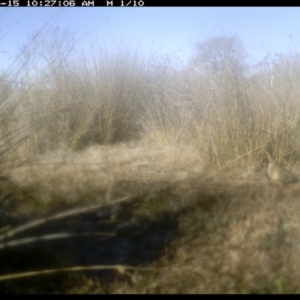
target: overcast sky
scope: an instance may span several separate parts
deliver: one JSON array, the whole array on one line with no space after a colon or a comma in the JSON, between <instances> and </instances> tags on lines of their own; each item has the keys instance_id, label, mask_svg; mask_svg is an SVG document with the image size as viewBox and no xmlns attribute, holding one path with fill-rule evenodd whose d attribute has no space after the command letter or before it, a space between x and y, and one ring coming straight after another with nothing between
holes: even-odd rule
<instances>
[{"instance_id":1,"label":"overcast sky","mask_svg":"<svg viewBox=\"0 0 300 300\"><path fill-rule=\"evenodd\" d=\"M143 54L154 53L158 55L168 54L171 59L180 60L184 63L191 57L195 44L213 36L237 34L242 41L248 53L252 58L252 62L260 61L268 53L287 53L291 51L300 51L300 7L294 7L213 7L145 7L135 8L103 7L83 8L79 7L59 8L28 8L17 7L8 8L0 7L0 61L2 70L6 68L13 59L21 45L25 44L28 39L28 35L38 31L48 22L63 29L67 28L74 32L77 38L81 38L76 47L86 49L92 44L102 44L109 49L115 49L117 43L122 40L133 48L137 45Z\"/></svg>"}]
</instances>

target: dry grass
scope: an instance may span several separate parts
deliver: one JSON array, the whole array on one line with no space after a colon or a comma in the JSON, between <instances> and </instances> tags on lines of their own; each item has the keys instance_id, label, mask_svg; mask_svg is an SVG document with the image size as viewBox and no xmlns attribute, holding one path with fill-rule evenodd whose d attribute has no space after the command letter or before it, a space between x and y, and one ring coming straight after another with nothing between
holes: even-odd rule
<instances>
[{"instance_id":1,"label":"dry grass","mask_svg":"<svg viewBox=\"0 0 300 300\"><path fill-rule=\"evenodd\" d=\"M3 267L4 274L17 273L32 270L44 270L51 269L59 274L42 275L38 272L32 281L25 272L23 280L4 281L1 286L3 292L44 292L62 291L66 293L235 293L298 293L299 271L298 251L299 247L299 185L289 186L271 185L267 182L259 183L249 183L238 181L229 183L215 182L195 178L173 182L157 182L123 181L115 190L122 194L133 192L133 197L107 211L100 208L92 213L74 217L52 224L49 219L45 226L14 236L15 241L27 237L59 232L89 233L90 237L72 237L39 242L34 241L28 245L8 246L7 250L1 250L6 263ZM73 273L79 265L85 273ZM69 273L62 273L54 268L68 269ZM47 283L50 279L52 289ZM93 271L87 272L90 266Z\"/></svg>"},{"instance_id":2,"label":"dry grass","mask_svg":"<svg viewBox=\"0 0 300 300\"><path fill-rule=\"evenodd\" d=\"M10 201L20 201L16 206L7 209L11 224L21 224L28 220L59 212L63 209L94 203L103 204L103 208L94 208L92 212L63 218L54 222L46 218L44 224L15 235L7 240L19 241L20 245L6 245L7 249L0 250L8 265L3 266L3 274L16 273L36 270L40 289L34 280L26 277L18 281L11 278L1 284L3 292L27 292L43 292L62 291L66 293L248 293L277 293L298 292L299 268L298 251L299 225L298 206L299 185L275 185L265 180L247 181L235 178L236 174L226 173L226 178L203 172L201 164L193 155L193 148L182 150L159 147L144 142L113 146L91 147L81 152L63 154L58 152L38 157L32 167L23 167L7 173L11 183L19 187L19 192L13 191ZM50 233L58 235L65 232L76 236L54 237L50 241L46 238ZM124 203L117 204L112 202L119 196L128 196ZM26 237L36 237L31 243L21 246L21 241ZM37 270L53 269L54 274L44 275ZM20 269L20 263L29 259L30 263ZM25 193L31 190L36 203ZM76 265L87 272L79 274ZM183 163L190 160L191 167ZM46 284L50 279L52 288ZM71 249L77 249L71 255Z\"/></svg>"},{"instance_id":3,"label":"dry grass","mask_svg":"<svg viewBox=\"0 0 300 300\"><path fill-rule=\"evenodd\" d=\"M44 59L35 70L35 52L26 51L28 65L20 64L21 68L15 79L19 81L19 86L8 83L7 78L14 74L3 74L0 86L0 150L1 156L0 199L2 209L0 215L0 256L1 260L0 291L6 293L299 293L299 261L298 256L300 232L299 215L299 183L286 185L268 182L265 176L266 152L279 164L299 175L299 57L278 57L269 68L261 65L254 75L246 75L233 68L229 61L217 72L206 73L194 67L177 70L163 59L142 60L136 52L120 49L120 53L110 54L102 49L95 49L87 55L71 56L75 43L58 31L54 45L60 45L56 52L41 52ZM29 42L37 52L37 36ZM45 40L43 49L49 48Z\"/></svg>"}]
</instances>

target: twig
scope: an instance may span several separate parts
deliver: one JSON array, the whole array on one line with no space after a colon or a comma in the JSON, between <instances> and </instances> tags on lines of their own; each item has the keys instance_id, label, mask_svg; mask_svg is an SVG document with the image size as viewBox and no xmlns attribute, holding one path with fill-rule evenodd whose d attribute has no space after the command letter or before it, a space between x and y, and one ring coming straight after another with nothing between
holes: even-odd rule
<instances>
[{"instance_id":1,"label":"twig","mask_svg":"<svg viewBox=\"0 0 300 300\"><path fill-rule=\"evenodd\" d=\"M18 233L22 232L50 221L64 218L69 216L83 213L99 208L103 206L111 205L117 203L125 201L131 198L131 196L129 196L113 201L85 208L77 209L57 214L53 216L48 217L24 224L13 229L9 230L0 236L0 241L13 236Z\"/></svg>"},{"instance_id":2,"label":"twig","mask_svg":"<svg viewBox=\"0 0 300 300\"><path fill-rule=\"evenodd\" d=\"M160 272L161 270L162 269L147 268L139 267L135 267L120 265L104 266L106 265L97 265L93 266L78 266L74 267L57 269L53 269L38 271L34 271L22 273L0 276L0 281L10 280L13 279L30 277L34 276L51 274L61 272L79 271L90 270L115 270L121 273L124 273L126 269L127 270L136 270L152 272Z\"/></svg>"},{"instance_id":3,"label":"twig","mask_svg":"<svg viewBox=\"0 0 300 300\"><path fill-rule=\"evenodd\" d=\"M29 237L21 239L9 241L8 242L0 243L0 249L4 249L4 248L17 246L43 240L45 241L48 240L60 239L72 237L85 236L93 236L98 235L109 236L113 236L116 234L115 233L95 232L93 233L61 233L51 234L39 236Z\"/></svg>"}]
</instances>

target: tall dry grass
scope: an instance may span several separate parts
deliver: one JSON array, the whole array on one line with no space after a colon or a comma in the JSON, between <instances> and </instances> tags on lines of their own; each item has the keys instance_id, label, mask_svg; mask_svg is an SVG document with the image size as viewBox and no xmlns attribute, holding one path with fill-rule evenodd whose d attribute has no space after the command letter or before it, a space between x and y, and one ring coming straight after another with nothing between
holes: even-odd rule
<instances>
[{"instance_id":1,"label":"tall dry grass","mask_svg":"<svg viewBox=\"0 0 300 300\"><path fill-rule=\"evenodd\" d=\"M207 165L219 168L238 168L262 163L266 159L264 149L268 150L278 162L288 162L293 165L297 158L299 111L299 94L297 82L299 75L299 66L298 57L278 57L269 68L261 65L255 73L246 75L241 72L234 73L229 67L216 74L202 72L194 68L174 69L168 61L141 58L138 53L124 48L113 54L104 49L93 49L92 54L73 55L69 52L57 51L54 58L49 45L56 45L63 39L62 47L71 51L74 43L71 38L64 38L67 33L55 34L54 42L46 43L41 49L49 49L49 57L43 52L44 60L39 62L43 68L37 70L28 80L28 72L24 72L24 79L19 77L19 82L26 82L28 87L14 88L8 96L8 87L4 87L5 79L2 80L2 95L3 141L7 148L20 141L25 141L18 151L19 156L34 156L36 151L41 154L59 147L69 147L75 150L81 149L91 144L111 144L145 136L162 143L196 143L201 157Z\"/></svg>"}]
</instances>

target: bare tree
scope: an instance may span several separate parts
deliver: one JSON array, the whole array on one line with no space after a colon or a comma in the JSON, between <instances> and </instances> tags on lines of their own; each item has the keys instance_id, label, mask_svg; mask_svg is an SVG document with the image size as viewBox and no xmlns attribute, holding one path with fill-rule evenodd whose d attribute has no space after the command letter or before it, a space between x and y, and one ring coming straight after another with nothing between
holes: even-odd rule
<instances>
[{"instance_id":1,"label":"bare tree","mask_svg":"<svg viewBox=\"0 0 300 300\"><path fill-rule=\"evenodd\" d=\"M224 74L225 71L227 75L235 76L233 77L244 75L246 68L246 59L247 55L244 47L242 43L238 37L236 35L232 36L224 36L214 37L210 38L203 42L199 42L196 46L196 52L195 56L191 60L191 65L196 68L205 72L212 75Z\"/></svg>"}]
</instances>

